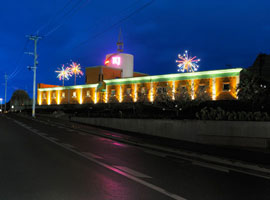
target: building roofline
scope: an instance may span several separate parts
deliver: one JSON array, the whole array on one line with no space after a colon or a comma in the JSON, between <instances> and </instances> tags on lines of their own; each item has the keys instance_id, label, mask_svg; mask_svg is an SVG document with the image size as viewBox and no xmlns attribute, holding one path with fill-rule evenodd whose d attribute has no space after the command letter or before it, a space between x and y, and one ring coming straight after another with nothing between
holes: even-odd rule
<instances>
[{"instance_id":1,"label":"building roofline","mask_svg":"<svg viewBox=\"0 0 270 200\"><path fill-rule=\"evenodd\" d=\"M218 77L231 76L236 76L240 74L240 71L244 68L234 68L234 69L214 70L205 71L197 72L179 73L175 74L155 75L150 76L136 77L126 78L107 80L103 80L105 81L107 85L124 84L138 83L141 82L156 82L160 81L160 82L180 80L197 79Z\"/></svg>"},{"instance_id":2,"label":"building roofline","mask_svg":"<svg viewBox=\"0 0 270 200\"><path fill-rule=\"evenodd\" d=\"M157 75L138 77L124 78L105 80L104 81L107 85L126 84L142 83L149 82L160 82L181 80L200 79L213 78L226 77L235 76L239 76L240 72L244 68L234 68L232 69L214 70L197 72L181 73L173 74ZM58 90L71 89L92 88L96 88L98 84L86 84L84 85L68 86L49 88L40 88L37 90L42 91L47 91Z\"/></svg>"}]
</instances>

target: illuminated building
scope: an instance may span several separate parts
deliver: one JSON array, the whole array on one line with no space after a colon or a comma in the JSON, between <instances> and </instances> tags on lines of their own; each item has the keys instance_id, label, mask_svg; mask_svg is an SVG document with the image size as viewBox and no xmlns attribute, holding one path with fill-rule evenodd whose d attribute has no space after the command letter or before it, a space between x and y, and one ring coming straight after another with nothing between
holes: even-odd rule
<instances>
[{"instance_id":1,"label":"illuminated building","mask_svg":"<svg viewBox=\"0 0 270 200\"><path fill-rule=\"evenodd\" d=\"M125 102L125 96L130 96L129 101L137 102L142 94L147 96L146 101L152 102L157 92L164 88L172 98L174 100L178 92L181 93L181 90L186 90L192 99L196 99L196 95L198 91L204 92L211 96L212 100L233 99L237 99L236 93L236 88L239 81L239 75L242 68L238 68L234 69L218 70L187 73L183 73L149 76L122 78L105 79L102 86L98 82L90 84L62 87L43 84L38 85L38 105L75 104L95 103L102 102L106 103L111 97L115 97L120 102ZM55 98L51 98L56 94Z\"/></svg>"},{"instance_id":2,"label":"illuminated building","mask_svg":"<svg viewBox=\"0 0 270 200\"><path fill-rule=\"evenodd\" d=\"M165 93L167 97L174 101L179 100L179 98L184 92L189 96L191 100L195 100L201 96L202 94L209 97L209 100L216 100L237 99L237 93L236 89L239 81L240 72L243 68L227 69L222 70L202 71L199 72L194 70L192 72L172 74L158 75L151 76L141 73L133 72L133 55L124 53L122 53L123 48L121 48L122 42L117 41L118 51L117 53L107 55L103 65L87 68L85 73L86 79L84 85L64 86L58 86L42 84L38 84L38 105L45 105L78 104L96 103L121 102L140 102L144 101L152 102L156 101L159 94Z\"/></svg>"}]
</instances>

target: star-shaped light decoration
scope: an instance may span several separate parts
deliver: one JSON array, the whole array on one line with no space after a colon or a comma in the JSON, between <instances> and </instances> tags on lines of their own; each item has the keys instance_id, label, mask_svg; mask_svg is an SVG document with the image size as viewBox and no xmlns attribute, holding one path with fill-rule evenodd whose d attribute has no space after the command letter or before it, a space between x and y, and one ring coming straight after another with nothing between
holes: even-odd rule
<instances>
[{"instance_id":1,"label":"star-shaped light decoration","mask_svg":"<svg viewBox=\"0 0 270 200\"><path fill-rule=\"evenodd\" d=\"M75 80L74 81L76 86L76 77L79 76L79 77L83 75L83 72L82 72L80 64L75 63L77 62L72 62L70 65L70 67L72 75L76 76L75 77Z\"/></svg>"},{"instance_id":2,"label":"star-shaped light decoration","mask_svg":"<svg viewBox=\"0 0 270 200\"><path fill-rule=\"evenodd\" d=\"M58 73L57 77L58 79L63 81L63 85L64 87L64 82L65 80L69 80L69 79L72 75L71 69L68 67L65 68L65 67L63 64L60 70L59 67L57 71L54 72Z\"/></svg>"},{"instance_id":3,"label":"star-shaped light decoration","mask_svg":"<svg viewBox=\"0 0 270 200\"><path fill-rule=\"evenodd\" d=\"M194 56L195 57L189 57L187 49L183 55L183 56L180 54L179 53L178 58L181 60L176 60L176 62L180 64L176 65L179 67L178 71L185 72L185 71L189 72L193 72L198 70L199 66L197 63L201 60L196 58L198 57Z\"/></svg>"}]
</instances>

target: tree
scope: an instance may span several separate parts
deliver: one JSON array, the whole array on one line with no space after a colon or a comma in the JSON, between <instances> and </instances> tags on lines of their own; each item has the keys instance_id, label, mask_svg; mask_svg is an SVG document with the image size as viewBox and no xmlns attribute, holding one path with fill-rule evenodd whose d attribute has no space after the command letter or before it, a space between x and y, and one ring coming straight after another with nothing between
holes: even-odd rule
<instances>
[{"instance_id":1,"label":"tree","mask_svg":"<svg viewBox=\"0 0 270 200\"><path fill-rule=\"evenodd\" d=\"M11 105L13 105L15 110L18 110L23 108L28 105L31 105L31 100L27 92L23 90L16 90L12 95L10 102Z\"/></svg>"},{"instance_id":2,"label":"tree","mask_svg":"<svg viewBox=\"0 0 270 200\"><path fill-rule=\"evenodd\" d=\"M269 90L267 86L268 84L264 81L257 75L247 70L243 70L241 73L241 79L239 84L237 88L237 93L239 100L248 101L257 101L264 97L267 93L266 91Z\"/></svg>"}]
</instances>

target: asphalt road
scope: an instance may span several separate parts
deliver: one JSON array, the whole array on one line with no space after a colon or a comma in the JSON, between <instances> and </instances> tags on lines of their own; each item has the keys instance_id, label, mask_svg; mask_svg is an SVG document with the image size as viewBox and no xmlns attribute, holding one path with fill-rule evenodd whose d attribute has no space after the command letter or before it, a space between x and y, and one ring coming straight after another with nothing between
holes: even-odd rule
<instances>
[{"instance_id":1,"label":"asphalt road","mask_svg":"<svg viewBox=\"0 0 270 200\"><path fill-rule=\"evenodd\" d=\"M190 161L172 158L157 152L117 142L112 140L57 126L47 123L35 121L15 116L9 117L0 116L0 200L15 200L19 199L36 200L57 200L114 199L118 200L125 199L129 200L150 199L156 200L161 199L190 199L207 200L216 199L220 200L227 199L253 199L270 199L270 180L235 172L227 171L221 168L214 168L199 165Z\"/></svg>"}]
</instances>

